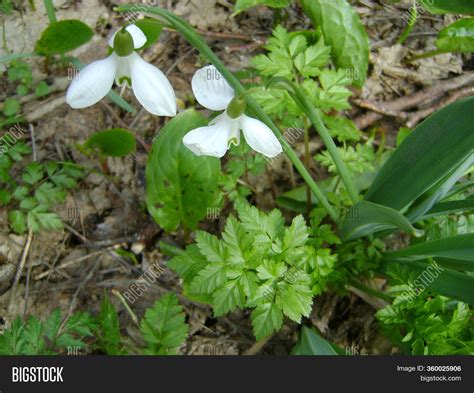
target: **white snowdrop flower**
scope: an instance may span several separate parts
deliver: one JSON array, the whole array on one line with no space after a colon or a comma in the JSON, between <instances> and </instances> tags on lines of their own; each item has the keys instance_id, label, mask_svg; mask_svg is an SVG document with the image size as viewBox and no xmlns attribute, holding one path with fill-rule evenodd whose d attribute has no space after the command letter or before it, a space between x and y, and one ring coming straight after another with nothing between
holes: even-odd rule
<instances>
[{"instance_id":1,"label":"white snowdrop flower","mask_svg":"<svg viewBox=\"0 0 474 393\"><path fill-rule=\"evenodd\" d=\"M205 108L216 111L226 110L210 122L208 126L195 129L186 134L183 139L183 143L196 155L204 155L218 157L223 157L231 144L239 145L240 141L240 130L242 130L246 141L252 149L268 157L274 157L282 152L282 147L279 141L269 127L259 120L244 115L245 103L241 98L235 96L235 92L214 66L210 65L197 71L192 80L192 88L197 101Z\"/></svg>"},{"instance_id":2,"label":"white snowdrop flower","mask_svg":"<svg viewBox=\"0 0 474 393\"><path fill-rule=\"evenodd\" d=\"M143 31L133 24L132 24L114 33L108 44L115 50L109 57L92 63L83 68L68 88L66 99L67 103L73 108L84 108L93 105L102 99L112 88L114 80L119 85L126 83L132 88L135 95L138 100L148 112L160 116L176 116L177 106L175 93L168 79L159 69L143 60L135 51L145 45L147 39Z\"/></svg>"}]
</instances>

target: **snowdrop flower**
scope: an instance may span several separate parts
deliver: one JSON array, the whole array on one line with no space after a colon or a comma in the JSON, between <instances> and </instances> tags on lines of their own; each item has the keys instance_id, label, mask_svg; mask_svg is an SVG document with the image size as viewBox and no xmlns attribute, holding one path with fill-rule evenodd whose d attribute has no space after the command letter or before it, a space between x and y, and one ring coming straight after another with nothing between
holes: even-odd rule
<instances>
[{"instance_id":1,"label":"snowdrop flower","mask_svg":"<svg viewBox=\"0 0 474 393\"><path fill-rule=\"evenodd\" d=\"M242 98L236 97L232 88L213 65L198 70L192 80L192 88L197 101L205 108L216 111L226 110L210 122L208 126L195 129L184 136L183 142L194 154L218 157L223 157L231 144L240 145L240 130L242 130L246 141L252 149L268 157L274 157L282 152L282 146L269 127L259 120L244 115L245 103Z\"/></svg>"},{"instance_id":2,"label":"snowdrop flower","mask_svg":"<svg viewBox=\"0 0 474 393\"><path fill-rule=\"evenodd\" d=\"M135 25L132 24L114 33L108 44L115 50L109 57L89 64L81 71L69 86L66 97L67 103L73 108L84 108L93 105L102 99L112 87L114 80L119 85L126 83L132 88L136 97L146 110L154 115L171 117L176 115L177 107L175 93L170 83L166 77L159 69L143 60L135 51L146 43L147 39L143 31Z\"/></svg>"}]
</instances>

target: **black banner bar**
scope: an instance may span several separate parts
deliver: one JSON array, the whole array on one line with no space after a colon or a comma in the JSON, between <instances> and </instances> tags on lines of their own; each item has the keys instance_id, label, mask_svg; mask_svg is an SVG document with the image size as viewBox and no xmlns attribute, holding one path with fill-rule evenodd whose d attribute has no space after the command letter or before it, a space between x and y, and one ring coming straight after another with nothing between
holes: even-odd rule
<instances>
[{"instance_id":1,"label":"black banner bar","mask_svg":"<svg viewBox=\"0 0 474 393\"><path fill-rule=\"evenodd\" d=\"M392 392L461 392L470 393L474 392L473 358L465 356L453 357L379 357L375 356L305 357L186 357L101 357L64 356L52 357L0 357L0 393L33 392L94 392L100 389L116 393L135 392L143 387L154 392L194 391L221 392L229 388L233 390L240 389L245 393L256 391L262 392L277 391L295 392L299 389L310 389L315 392Z\"/></svg>"}]
</instances>

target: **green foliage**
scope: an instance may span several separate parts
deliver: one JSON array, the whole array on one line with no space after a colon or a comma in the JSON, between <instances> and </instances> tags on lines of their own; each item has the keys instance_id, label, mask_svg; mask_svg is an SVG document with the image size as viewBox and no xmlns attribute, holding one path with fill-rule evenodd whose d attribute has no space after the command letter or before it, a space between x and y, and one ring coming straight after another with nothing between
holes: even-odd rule
<instances>
[{"instance_id":1,"label":"green foliage","mask_svg":"<svg viewBox=\"0 0 474 393\"><path fill-rule=\"evenodd\" d=\"M440 31L436 43L437 48L440 50L450 52L465 52L469 53L474 52L474 17L461 19L446 27Z\"/></svg>"},{"instance_id":2,"label":"green foliage","mask_svg":"<svg viewBox=\"0 0 474 393\"><path fill-rule=\"evenodd\" d=\"M108 355L119 355L125 353L121 347L121 338L118 314L114 306L111 302L106 292L102 301L100 312L97 318L98 346L100 348Z\"/></svg>"},{"instance_id":3,"label":"green foliage","mask_svg":"<svg viewBox=\"0 0 474 393\"><path fill-rule=\"evenodd\" d=\"M352 83L349 73L342 69L336 70L328 68L331 60L331 48L325 44L324 39L314 32L288 32L283 26L277 26L264 47L269 53L254 57L251 62L265 81L275 77L284 77L299 85L310 102L316 107L323 111L323 119L331 134L342 142L359 140L361 132L357 128L352 121L344 117L336 117L328 114L334 110L338 111L351 108L348 100L352 93L347 87ZM285 127L304 128L308 126L303 120L304 114L285 90L279 89L265 89L251 94L267 113L273 116Z\"/></svg>"},{"instance_id":4,"label":"green foliage","mask_svg":"<svg viewBox=\"0 0 474 393\"><path fill-rule=\"evenodd\" d=\"M444 14L448 13L455 14L474 14L474 5L471 0L420 0L420 4L424 7L429 11L436 14Z\"/></svg>"},{"instance_id":5,"label":"green foliage","mask_svg":"<svg viewBox=\"0 0 474 393\"><path fill-rule=\"evenodd\" d=\"M410 221L414 222L425 214L436 203L442 199L471 166L473 162L472 149L474 145L470 112L474 107L474 98L467 98L450 105L437 112L422 123L412 132L396 150L380 171L366 194L365 199L371 202L387 206L400 211L410 210L405 214Z\"/></svg>"},{"instance_id":6,"label":"green foliage","mask_svg":"<svg viewBox=\"0 0 474 393\"><path fill-rule=\"evenodd\" d=\"M213 307L215 316L219 316L246 307L253 308L251 316L254 333L258 340L281 328L284 315L298 323L311 312L312 298L314 294L320 292L320 288L331 273L335 260L329 249L320 248L316 249L309 245L310 232L302 216L296 216L290 226L285 226L284 220L278 209L266 214L247 204L236 204L239 220L232 215L228 219L221 239L206 232L198 231L196 235L196 244L188 247L185 254L175 257L169 262L169 266L184 279L186 294L193 298L206 299Z\"/></svg>"},{"instance_id":7,"label":"green foliage","mask_svg":"<svg viewBox=\"0 0 474 393\"><path fill-rule=\"evenodd\" d=\"M175 354L176 350L185 340L188 334L188 327L185 322L185 317L182 306L179 305L178 299L175 294L170 293L155 302L154 306L146 311L145 316L140 325L144 340L146 341L147 346L142 353L149 355L167 355Z\"/></svg>"},{"instance_id":8,"label":"green foliage","mask_svg":"<svg viewBox=\"0 0 474 393\"><path fill-rule=\"evenodd\" d=\"M0 336L0 355L54 355L77 354L78 350L86 350L90 353L94 352L110 355L122 355L134 353L153 355L164 355L175 354L177 348L181 346L187 337L188 331L182 307L178 304L178 300L175 294L167 294L157 301L152 308L147 309L140 326L142 336L135 345L121 336L118 313L106 293L101 303L100 313L95 317L87 313L77 312L67 319L63 318L59 309L54 310L46 320L42 321L35 316L30 316L25 322L18 318L13 321L11 327Z\"/></svg>"},{"instance_id":9,"label":"green foliage","mask_svg":"<svg viewBox=\"0 0 474 393\"><path fill-rule=\"evenodd\" d=\"M267 161L263 155L254 153L244 141L241 141L239 146L232 145L228 153L234 159L231 159L226 163L220 178L220 185L223 191L232 202L243 202L252 192L249 185L240 179L248 179L249 176L256 176L260 175L264 172Z\"/></svg>"},{"instance_id":10,"label":"green foliage","mask_svg":"<svg viewBox=\"0 0 474 393\"><path fill-rule=\"evenodd\" d=\"M292 350L291 354L294 355L338 355L332 344L324 339L314 331L314 329L304 326L302 326L299 339L296 345Z\"/></svg>"},{"instance_id":11,"label":"green foliage","mask_svg":"<svg viewBox=\"0 0 474 393\"><path fill-rule=\"evenodd\" d=\"M411 288L407 285L394 286L390 291L395 297L393 304L377 312L377 317L386 333L397 343L402 346L406 345L412 355L474 355L474 326L472 318L472 312L468 305L439 295L433 295L423 292L415 296L410 296Z\"/></svg>"},{"instance_id":12,"label":"green foliage","mask_svg":"<svg viewBox=\"0 0 474 393\"><path fill-rule=\"evenodd\" d=\"M425 232L415 229L407 218L396 210L385 206L376 204L366 201L361 201L349 209L347 213L341 229L341 239L344 241L349 241L357 239L364 236L384 230L398 228L415 237L421 237Z\"/></svg>"},{"instance_id":13,"label":"green foliage","mask_svg":"<svg viewBox=\"0 0 474 393\"><path fill-rule=\"evenodd\" d=\"M62 21L51 23L43 32L40 38L37 42L35 48L36 53L46 56L50 56L56 54L63 54L73 50L87 43L92 37L94 33L86 24L78 20L62 20Z\"/></svg>"},{"instance_id":14,"label":"green foliage","mask_svg":"<svg viewBox=\"0 0 474 393\"><path fill-rule=\"evenodd\" d=\"M329 64L330 58L330 48L324 45L324 41L320 39L315 45L309 45L306 37L302 34L295 34L289 33L283 26L277 26L273 32L273 36L269 38L268 43L263 47L269 51L269 55L257 55L252 61L253 65L264 76L280 76L290 79L294 78L296 71L305 77L314 77L319 75L322 68Z\"/></svg>"},{"instance_id":15,"label":"green foliage","mask_svg":"<svg viewBox=\"0 0 474 393\"><path fill-rule=\"evenodd\" d=\"M97 150L101 156L120 157L126 156L136 150L136 143L134 135L130 132L124 129L118 128L102 131L95 133L85 142L84 147Z\"/></svg>"},{"instance_id":16,"label":"green foliage","mask_svg":"<svg viewBox=\"0 0 474 393\"><path fill-rule=\"evenodd\" d=\"M141 49L145 49L149 47L155 43L159 38L162 32L163 26L160 22L155 19L149 18L146 18L135 21L135 25L140 28L147 38L147 41Z\"/></svg>"},{"instance_id":17,"label":"green foliage","mask_svg":"<svg viewBox=\"0 0 474 393\"><path fill-rule=\"evenodd\" d=\"M93 335L94 322L92 318L89 314L79 312L74 314L65 321L57 308L47 319L43 321L34 316L30 316L26 322L18 318L14 320L11 327L4 332L0 337L0 355L42 355L65 354L72 348L77 349L81 349L86 346L84 339Z\"/></svg>"},{"instance_id":18,"label":"green foliage","mask_svg":"<svg viewBox=\"0 0 474 393\"><path fill-rule=\"evenodd\" d=\"M218 192L218 184L220 173L220 160L213 157L197 156L183 145L182 138L187 132L198 127L206 125L206 121L200 114L193 110L189 110L179 115L171 121L161 130L161 134L156 138L149 156L146 173L147 179L147 205L150 213L157 222L167 231L175 231L181 226L193 231L202 219L206 217L208 209L217 207L219 203Z\"/></svg>"},{"instance_id":19,"label":"green foliage","mask_svg":"<svg viewBox=\"0 0 474 393\"><path fill-rule=\"evenodd\" d=\"M235 14L240 13L250 8L261 5L267 6L273 8L284 8L288 6L292 3L292 0L237 0L235 7Z\"/></svg>"},{"instance_id":20,"label":"green foliage","mask_svg":"<svg viewBox=\"0 0 474 393\"><path fill-rule=\"evenodd\" d=\"M352 176L374 171L374 163L376 156L370 141L364 144L358 144L354 147L350 146L338 148L338 149L343 160L346 164ZM337 169L331 156L328 151L323 151L314 158L330 171L328 172L336 174L338 173Z\"/></svg>"},{"instance_id":21,"label":"green foliage","mask_svg":"<svg viewBox=\"0 0 474 393\"><path fill-rule=\"evenodd\" d=\"M350 75L353 84L358 87L362 87L366 79L369 61L369 41L368 36L356 12L346 0L301 0L301 4L306 13L312 21L315 27L321 29L325 42L332 48L331 52L334 63L340 69L347 70Z\"/></svg>"},{"instance_id":22,"label":"green foliage","mask_svg":"<svg viewBox=\"0 0 474 393\"><path fill-rule=\"evenodd\" d=\"M2 114L6 117L4 118L0 117L0 128L20 121L21 106L20 98L30 93L33 93L35 97L39 98L49 94L49 85L44 81L34 82L31 66L27 63L19 60L14 60L9 63L7 73L7 80L16 86L16 92L18 96L7 97L3 103Z\"/></svg>"},{"instance_id":23,"label":"green foliage","mask_svg":"<svg viewBox=\"0 0 474 393\"><path fill-rule=\"evenodd\" d=\"M24 157L30 153L30 149L22 141L17 141L13 144L0 146L6 150L0 154L0 183L1 187L0 198L0 205L8 206L9 212L8 216L11 229L20 235L31 229L34 233L43 230L57 230L63 227L62 221L57 214L51 211L57 204L64 202L67 196L67 191L75 187L78 181L83 175L82 171L69 162L61 164L54 161L50 161L44 164L36 162L28 163L17 176L12 177L14 163L23 161Z\"/></svg>"}]
</instances>

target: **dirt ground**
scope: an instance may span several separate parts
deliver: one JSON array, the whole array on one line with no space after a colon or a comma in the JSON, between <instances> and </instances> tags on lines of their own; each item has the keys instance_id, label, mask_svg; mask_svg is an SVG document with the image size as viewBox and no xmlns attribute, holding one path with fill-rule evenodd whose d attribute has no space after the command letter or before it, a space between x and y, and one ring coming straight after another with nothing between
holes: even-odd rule
<instances>
[{"instance_id":1,"label":"dirt ground","mask_svg":"<svg viewBox=\"0 0 474 393\"><path fill-rule=\"evenodd\" d=\"M136 133L140 141L134 159L108 159L108 178L93 173L87 176L56 211L67 225L63 231L41 233L33 237L21 280L15 288L11 288L12 278L28 238L11 234L8 229L6 209L0 210L0 269L12 274L0 274L0 323L7 327L17 315L46 315L59 306L65 315L82 309L97 314L103 293L115 289L125 291L147 267L157 262L164 267L164 273L131 307L139 317L159 296L169 291L181 293L180 279L165 266L167 258L158 251L157 242L164 239L180 247L186 244L182 233L165 234L149 216L145 206L145 171L147 152L163 125L163 120L142 110L134 115L126 114L107 100L84 110L72 110L65 102L65 90L69 82L67 69L53 68L42 60L32 59L35 79L45 79L56 90L45 98L28 100L24 105L29 144L34 135L37 159L71 160L85 167L101 169L100 163L81 154L74 144L82 143L95 131L116 127L126 128ZM452 16L423 15L403 47L396 43L405 25L401 17L408 8L408 1L393 5L389 1L362 0L352 2L361 16L371 40L370 74L366 86L360 90L354 89L353 109L347 112L368 135L374 127L386 136L388 145L394 147L396 131L402 124L415 125L439 107L472 91L474 62L470 56L446 54L410 63L406 62L407 57L435 49L434 43L438 29L454 21ZM159 3L185 18L205 36L208 43L233 71L248 67L250 57L262 52L261 46L271 34L274 14L264 7L255 8L232 18L233 5L225 0L168 0ZM344 295L328 294L316 299L310 320L326 337L347 350L363 354L389 354L397 351L380 333L374 315L376 307L353 290ZM180 351L185 354L243 354L255 344L248 313L239 311L215 320L209 307L192 302L181 296L190 328L189 340ZM181 109L194 105L190 83L193 73L204 64L197 52L175 32L164 30L158 44L146 50L143 57L166 73L175 89ZM104 57L107 50L107 36L125 21L112 9L122 1L77 0L55 1L59 19L78 18L94 28L96 34L91 42L72 53L86 63ZM31 52L40 33L48 23L42 3L38 1L35 13L26 4L22 13L16 12L3 20L9 50L14 53ZM288 322L260 351L264 354L288 354L297 339L296 325ZM290 30L310 29L311 25L298 6L294 4L283 16L282 23ZM258 192L254 202L262 209L270 208L274 202L268 180L264 177L250 179ZM288 163L284 160L271 171L279 194L290 189ZM137 331L129 315L117 299L112 298L119 312L124 335L136 337ZM0 84L0 101L14 93L14 86L2 76ZM225 214L220 219L204 221L201 227L215 233L222 227ZM122 248L135 254L136 262L113 251ZM140 107L130 91L124 91L124 98L136 107ZM313 135L313 153L322 146ZM303 147L296 143L296 149L302 153ZM318 167L311 170L318 175Z\"/></svg>"}]
</instances>

